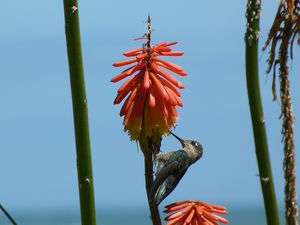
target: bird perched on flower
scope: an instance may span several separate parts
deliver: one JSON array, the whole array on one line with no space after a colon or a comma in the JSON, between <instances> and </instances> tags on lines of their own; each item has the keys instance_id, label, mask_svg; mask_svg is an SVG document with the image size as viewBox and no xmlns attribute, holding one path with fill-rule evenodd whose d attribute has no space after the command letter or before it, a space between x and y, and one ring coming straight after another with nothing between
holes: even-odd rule
<instances>
[{"instance_id":1,"label":"bird perched on flower","mask_svg":"<svg viewBox=\"0 0 300 225\"><path fill-rule=\"evenodd\" d=\"M172 192L186 172L190 165L194 163L201 157L203 153L203 149L201 144L197 141L191 140L185 140L180 138L170 131L173 136L179 140L182 145L182 149L175 151L165 152L161 152L156 155L157 167L156 176L151 189L151 198L153 202L157 205Z\"/></svg>"}]
</instances>

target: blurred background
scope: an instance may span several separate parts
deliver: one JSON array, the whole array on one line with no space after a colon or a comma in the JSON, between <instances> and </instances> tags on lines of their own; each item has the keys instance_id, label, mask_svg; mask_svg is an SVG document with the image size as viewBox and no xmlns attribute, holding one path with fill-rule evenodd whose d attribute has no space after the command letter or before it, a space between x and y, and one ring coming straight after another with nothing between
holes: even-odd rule
<instances>
[{"instance_id":1,"label":"blurred background","mask_svg":"<svg viewBox=\"0 0 300 225\"><path fill-rule=\"evenodd\" d=\"M144 182L143 156L136 143L130 141L129 136L123 132L122 120L119 116L120 105L112 105L119 84L113 84L109 80L123 69L111 67L113 62L123 59L122 52L142 45L140 41L132 41L146 32L145 20L150 12L152 19L153 43L179 41L173 49L186 52L184 56L169 59L186 69L188 76L178 78L187 87L182 92L183 108L179 108L179 118L175 132L179 137L199 140L205 148L203 158L191 167L172 194L161 204L161 208L171 202L187 199L197 199L226 206L230 212L227 217L232 224L265 224L262 196L259 181L245 80L244 43L246 1L160 1L101 1L79 1L82 44L88 102L96 204L98 224L105 225L150 225ZM1 2L0 27L0 100L1 104L0 121L0 201L20 225L79 225L80 221L72 106L64 28L63 2L30 0L17 2L5 0ZM280 102L273 102L271 93L272 75L266 75L267 52L260 52L260 82L275 186L279 206L283 213L283 149L281 139ZM290 63L290 75L295 124L296 151L300 147L299 128L300 106L299 47L294 48L294 61ZM264 44L275 15L279 1L263 1L262 5L260 46ZM163 140L162 150L179 149L180 145L174 138L168 137ZM0 212L0 224L10 224ZM297 187L299 192L300 183L298 178ZM299 153L296 162L300 163Z\"/></svg>"}]
</instances>

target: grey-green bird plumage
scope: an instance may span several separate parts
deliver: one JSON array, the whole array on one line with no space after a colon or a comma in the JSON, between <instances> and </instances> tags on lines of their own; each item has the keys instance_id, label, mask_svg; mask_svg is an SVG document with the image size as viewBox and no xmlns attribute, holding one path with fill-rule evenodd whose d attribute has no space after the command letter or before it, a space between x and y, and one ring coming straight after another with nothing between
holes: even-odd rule
<instances>
[{"instance_id":1,"label":"grey-green bird plumage","mask_svg":"<svg viewBox=\"0 0 300 225\"><path fill-rule=\"evenodd\" d=\"M163 200L172 192L186 172L190 165L197 161L203 154L203 150L202 146L198 141L190 140L184 140L180 138L171 132L170 133L182 143L182 149L175 151L165 152L161 152L156 155L157 167L155 180L154 181L150 193L152 201L157 205Z\"/></svg>"}]
</instances>

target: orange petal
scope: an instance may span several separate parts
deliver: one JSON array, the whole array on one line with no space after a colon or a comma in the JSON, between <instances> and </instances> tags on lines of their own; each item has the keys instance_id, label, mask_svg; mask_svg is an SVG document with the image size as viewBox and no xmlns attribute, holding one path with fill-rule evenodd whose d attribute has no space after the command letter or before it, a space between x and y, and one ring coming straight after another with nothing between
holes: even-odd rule
<instances>
[{"instance_id":1,"label":"orange petal","mask_svg":"<svg viewBox=\"0 0 300 225\"><path fill-rule=\"evenodd\" d=\"M187 215L183 215L182 217L179 217L173 220L172 220L165 225L171 225L180 224L180 222L182 222L185 218Z\"/></svg>"},{"instance_id":2,"label":"orange petal","mask_svg":"<svg viewBox=\"0 0 300 225\"><path fill-rule=\"evenodd\" d=\"M156 103L156 102L153 92L153 91L151 86L148 97L148 104L150 108L151 108L155 107Z\"/></svg>"},{"instance_id":3,"label":"orange petal","mask_svg":"<svg viewBox=\"0 0 300 225\"><path fill-rule=\"evenodd\" d=\"M120 116L126 115L128 111L130 106L132 105L133 101L136 96L137 92L137 88L134 88L133 90L128 97L124 103L120 111Z\"/></svg>"},{"instance_id":4,"label":"orange petal","mask_svg":"<svg viewBox=\"0 0 300 225\"><path fill-rule=\"evenodd\" d=\"M164 86L169 88L170 89L179 97L181 96L180 92L176 89L177 88L172 85L174 84L171 84L171 83L160 76L157 76L157 77L159 80Z\"/></svg>"},{"instance_id":5,"label":"orange petal","mask_svg":"<svg viewBox=\"0 0 300 225\"><path fill-rule=\"evenodd\" d=\"M133 89L134 84L135 84L138 77L140 77L136 75L136 76L131 77L120 86L118 90L118 93L126 91L129 89Z\"/></svg>"},{"instance_id":6,"label":"orange petal","mask_svg":"<svg viewBox=\"0 0 300 225\"><path fill-rule=\"evenodd\" d=\"M200 225L202 224L198 224L197 218L195 217L193 217L191 224L192 225Z\"/></svg>"},{"instance_id":7,"label":"orange petal","mask_svg":"<svg viewBox=\"0 0 300 225\"><path fill-rule=\"evenodd\" d=\"M183 71L183 68L175 64L165 60L161 59L157 57L152 57L152 60L158 62L159 62L171 68L172 68L177 71Z\"/></svg>"},{"instance_id":8,"label":"orange petal","mask_svg":"<svg viewBox=\"0 0 300 225\"><path fill-rule=\"evenodd\" d=\"M176 202L165 206L165 208L173 208L171 207L181 205L184 204L193 202L190 200L184 200L182 201Z\"/></svg>"},{"instance_id":9,"label":"orange petal","mask_svg":"<svg viewBox=\"0 0 300 225\"><path fill-rule=\"evenodd\" d=\"M130 59L119 61L118 61L112 64L114 67L118 67L130 64L138 61L137 60L136 58L132 58L134 59Z\"/></svg>"},{"instance_id":10,"label":"orange petal","mask_svg":"<svg viewBox=\"0 0 300 225\"><path fill-rule=\"evenodd\" d=\"M143 54L139 54L135 57L139 60L140 60L144 59L149 58L149 55L146 53L141 53Z\"/></svg>"},{"instance_id":11,"label":"orange petal","mask_svg":"<svg viewBox=\"0 0 300 225\"><path fill-rule=\"evenodd\" d=\"M181 56L185 53L181 51L172 51L170 52L165 52L161 53L161 55L166 56Z\"/></svg>"},{"instance_id":12,"label":"orange petal","mask_svg":"<svg viewBox=\"0 0 300 225\"><path fill-rule=\"evenodd\" d=\"M174 93L167 87L165 87L165 89L169 97L168 102L169 100L169 103L175 106L177 105L177 101Z\"/></svg>"},{"instance_id":13,"label":"orange petal","mask_svg":"<svg viewBox=\"0 0 300 225\"><path fill-rule=\"evenodd\" d=\"M221 221L219 222L226 224L230 222L226 219L220 216L216 215L215 216L217 221Z\"/></svg>"},{"instance_id":14,"label":"orange petal","mask_svg":"<svg viewBox=\"0 0 300 225\"><path fill-rule=\"evenodd\" d=\"M143 85L146 90L148 89L150 85L149 72L147 69L144 74L144 76Z\"/></svg>"},{"instance_id":15,"label":"orange petal","mask_svg":"<svg viewBox=\"0 0 300 225\"><path fill-rule=\"evenodd\" d=\"M169 99L169 97L164 87L159 81L156 76L156 75L150 72L150 78L153 82L151 83L155 84L153 86L157 93L159 95L168 101ZM157 95L154 96L157 97Z\"/></svg>"},{"instance_id":16,"label":"orange petal","mask_svg":"<svg viewBox=\"0 0 300 225\"><path fill-rule=\"evenodd\" d=\"M172 67L168 65L164 64L160 62L155 62L156 64L165 68L177 74L182 76L186 76L188 74L183 70L178 70L174 67Z\"/></svg>"},{"instance_id":17,"label":"orange petal","mask_svg":"<svg viewBox=\"0 0 300 225\"><path fill-rule=\"evenodd\" d=\"M164 220L167 221L173 220L183 215L184 213L181 211L174 213L166 217Z\"/></svg>"},{"instance_id":18,"label":"orange petal","mask_svg":"<svg viewBox=\"0 0 300 225\"><path fill-rule=\"evenodd\" d=\"M159 68L155 63L151 63L151 67L155 73L157 73L177 87L181 89L185 88L183 87L185 86L181 83L175 78L170 74L167 72Z\"/></svg>"},{"instance_id":19,"label":"orange petal","mask_svg":"<svg viewBox=\"0 0 300 225\"><path fill-rule=\"evenodd\" d=\"M183 204L181 205L175 205L169 208L167 208L166 210L162 211L166 213L177 211L181 209L183 209L189 204Z\"/></svg>"},{"instance_id":20,"label":"orange petal","mask_svg":"<svg viewBox=\"0 0 300 225\"><path fill-rule=\"evenodd\" d=\"M117 82L133 74L139 70L145 65L143 64L138 64L136 65L131 67L123 71L121 71L123 72L119 74L111 79L111 82Z\"/></svg>"},{"instance_id":21,"label":"orange petal","mask_svg":"<svg viewBox=\"0 0 300 225\"><path fill-rule=\"evenodd\" d=\"M184 223L185 224L190 224L192 220L195 213L194 209L192 209L189 214Z\"/></svg>"},{"instance_id":22,"label":"orange petal","mask_svg":"<svg viewBox=\"0 0 300 225\"><path fill-rule=\"evenodd\" d=\"M123 53L123 55L128 57L132 56L136 56L137 53L143 50L143 48L137 48L130 50Z\"/></svg>"}]
</instances>

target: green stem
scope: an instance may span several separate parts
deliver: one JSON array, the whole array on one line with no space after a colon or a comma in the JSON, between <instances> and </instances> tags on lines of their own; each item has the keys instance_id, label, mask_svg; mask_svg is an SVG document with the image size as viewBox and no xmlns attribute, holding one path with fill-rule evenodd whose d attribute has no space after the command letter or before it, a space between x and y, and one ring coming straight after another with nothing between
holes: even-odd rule
<instances>
[{"instance_id":1,"label":"green stem","mask_svg":"<svg viewBox=\"0 0 300 225\"><path fill-rule=\"evenodd\" d=\"M161 225L160 215L159 212L158 208L151 199L150 193L153 182L153 164L152 153L149 151L144 154L145 176L145 180L146 188L147 195L149 208L153 225Z\"/></svg>"},{"instance_id":2,"label":"green stem","mask_svg":"<svg viewBox=\"0 0 300 225\"><path fill-rule=\"evenodd\" d=\"M64 0L65 28L70 74L71 90L72 94L73 110L75 133L76 144L77 162L78 180L80 200L81 218L82 225L96 225L95 206L92 170L91 150L90 146L89 131L88 118L87 101L85 89L83 66L81 49L78 7L77 0Z\"/></svg>"},{"instance_id":3,"label":"green stem","mask_svg":"<svg viewBox=\"0 0 300 225\"><path fill-rule=\"evenodd\" d=\"M259 32L260 6L260 1L248 0L247 11L247 29L245 37L246 49L246 77L250 110L251 114L254 137L257 161L258 162L259 174L264 201L267 220L268 225L280 225L279 215L278 210L275 192L272 175L268 147L265 123L262 104L260 94L258 64L258 46Z\"/></svg>"},{"instance_id":4,"label":"green stem","mask_svg":"<svg viewBox=\"0 0 300 225\"><path fill-rule=\"evenodd\" d=\"M155 204L151 198L151 188L153 184L153 153L157 153L160 148L160 138L161 137L157 138L159 140L157 143L151 138L141 138L145 135L140 135L143 136L139 139L139 143L144 155L144 159L145 183L146 190L148 202L148 204L151 216L152 224L155 225L161 225L162 223L161 224L160 214L158 208Z\"/></svg>"}]
</instances>

